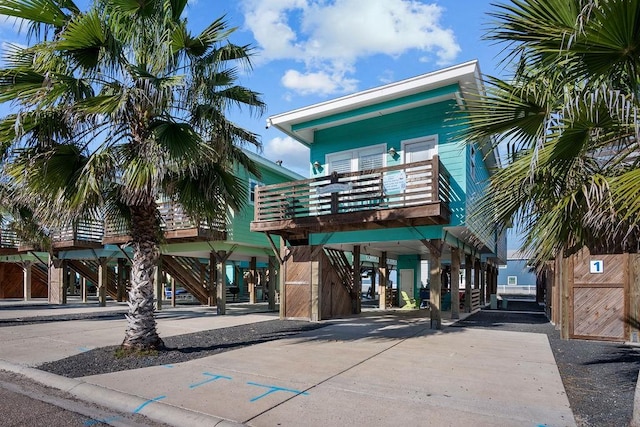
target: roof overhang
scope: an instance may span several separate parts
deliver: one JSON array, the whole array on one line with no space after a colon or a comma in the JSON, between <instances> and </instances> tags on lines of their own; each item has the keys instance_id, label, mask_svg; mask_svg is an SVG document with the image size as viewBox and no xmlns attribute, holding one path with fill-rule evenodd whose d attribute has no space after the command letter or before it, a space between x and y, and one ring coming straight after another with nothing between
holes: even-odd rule
<instances>
[{"instance_id":1,"label":"roof overhang","mask_svg":"<svg viewBox=\"0 0 640 427\"><path fill-rule=\"evenodd\" d=\"M454 99L462 106L464 96L477 96L482 93L481 75L478 62L474 60L447 68L331 100L272 116L267 119L267 126L274 126L294 139L308 146L313 145L315 132L319 130L358 121L377 116L389 114L447 100ZM438 89L449 87L456 85L456 90L438 93ZM408 102L398 103L390 102L404 97ZM414 96L434 91L433 96Z\"/></svg>"}]
</instances>

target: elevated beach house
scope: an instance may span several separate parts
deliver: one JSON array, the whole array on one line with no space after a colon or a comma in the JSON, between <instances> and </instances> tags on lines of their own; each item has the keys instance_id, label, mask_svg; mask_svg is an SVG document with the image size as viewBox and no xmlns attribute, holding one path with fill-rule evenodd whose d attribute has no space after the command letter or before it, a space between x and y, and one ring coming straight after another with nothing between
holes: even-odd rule
<instances>
[{"instance_id":1,"label":"elevated beach house","mask_svg":"<svg viewBox=\"0 0 640 427\"><path fill-rule=\"evenodd\" d=\"M495 293L499 260L505 259L506 239L495 232L490 219L473 214L474 203L484 194L487 179L498 164L497 154L484 144L460 139L459 132L464 125L465 100L482 92L478 62L472 61L444 69L269 117L268 124L310 148L309 167L311 178L257 187L255 217L250 230L283 237L278 255L284 274L280 275L280 316L316 320L342 316L361 311L362 276L370 277L381 308L401 305L430 307L433 328L440 327L442 309L450 309L454 318L460 309L473 310ZM389 279L392 268L397 276L397 283L391 284Z\"/></svg>"}]
</instances>

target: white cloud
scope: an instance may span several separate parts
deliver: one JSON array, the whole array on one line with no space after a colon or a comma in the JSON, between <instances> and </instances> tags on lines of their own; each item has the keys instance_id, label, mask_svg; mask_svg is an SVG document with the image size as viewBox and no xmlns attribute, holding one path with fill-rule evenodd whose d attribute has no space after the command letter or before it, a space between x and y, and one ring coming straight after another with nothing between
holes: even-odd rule
<instances>
[{"instance_id":1,"label":"white cloud","mask_svg":"<svg viewBox=\"0 0 640 427\"><path fill-rule=\"evenodd\" d=\"M311 72L303 74L295 70L291 69L286 71L281 80L284 87L295 91L303 95L310 94L316 94L327 95L338 92L353 92L357 86L357 80L353 79L347 78L343 74L337 73L330 74L324 71Z\"/></svg>"},{"instance_id":2,"label":"white cloud","mask_svg":"<svg viewBox=\"0 0 640 427\"><path fill-rule=\"evenodd\" d=\"M263 156L272 161L282 160L282 166L294 171L304 176L308 176L309 172L309 149L305 146L290 137L275 137L267 142L264 146Z\"/></svg>"},{"instance_id":3,"label":"white cloud","mask_svg":"<svg viewBox=\"0 0 640 427\"><path fill-rule=\"evenodd\" d=\"M381 54L396 58L413 50L421 60L434 61L440 66L453 62L460 51L453 32L439 24L444 10L436 4L427 4L414 0L314 0L244 0L245 23L252 32L260 49L259 61L268 61L284 59L298 61L304 65L304 71L288 70L282 82L303 94L325 94L351 91L357 82L347 76L354 73L356 64L359 59Z\"/></svg>"}]
</instances>

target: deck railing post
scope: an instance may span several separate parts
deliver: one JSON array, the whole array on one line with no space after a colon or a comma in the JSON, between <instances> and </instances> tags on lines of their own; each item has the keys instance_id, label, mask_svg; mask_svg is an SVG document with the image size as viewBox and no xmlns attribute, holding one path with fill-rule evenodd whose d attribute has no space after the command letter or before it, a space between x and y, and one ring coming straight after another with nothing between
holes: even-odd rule
<instances>
[{"instance_id":1,"label":"deck railing post","mask_svg":"<svg viewBox=\"0 0 640 427\"><path fill-rule=\"evenodd\" d=\"M440 175L440 164L438 155L434 155L432 159L432 202L438 202L440 199L440 187L439 183Z\"/></svg>"}]
</instances>

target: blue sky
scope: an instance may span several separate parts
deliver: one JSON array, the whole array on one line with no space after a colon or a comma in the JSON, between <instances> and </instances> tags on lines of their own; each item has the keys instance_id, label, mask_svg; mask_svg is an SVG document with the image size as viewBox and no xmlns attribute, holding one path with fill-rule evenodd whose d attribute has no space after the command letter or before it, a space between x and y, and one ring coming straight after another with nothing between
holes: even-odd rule
<instances>
[{"instance_id":1,"label":"blue sky","mask_svg":"<svg viewBox=\"0 0 640 427\"><path fill-rule=\"evenodd\" d=\"M263 145L263 156L271 160L284 160L282 165L306 176L308 172L308 150L275 129L265 129L265 123L268 116L417 75L477 58L484 73L500 76L497 57L501 48L481 39L491 19L486 13L492 9L489 0L244 0L235 1L191 0L187 10L189 25L197 32L219 16L226 15L229 24L239 28L230 38L235 43L255 46L254 68L252 72L241 77L240 83L262 94L268 108L263 117L250 116L247 111L230 111L230 117L240 125L260 135ZM0 25L0 43L25 42L13 21L1 20ZM89 0L76 0L82 8Z\"/></svg>"},{"instance_id":2,"label":"blue sky","mask_svg":"<svg viewBox=\"0 0 640 427\"><path fill-rule=\"evenodd\" d=\"M501 47L481 39L492 19L487 13L495 9L489 0L242 0L232 1L210 0L190 0L187 12L190 27L196 32L224 14L230 25L239 28L230 38L235 44L251 44L255 49L253 72L241 76L240 83L262 94L268 110L262 117L251 116L247 111L233 111L228 114L236 123L260 135L263 146L261 155L273 161L282 160L283 165L303 175L308 176L308 149L273 128L265 129L266 117L431 71L478 58L483 74L503 75L499 62ZM0 43L25 43L12 20L0 20ZM86 6L90 0L76 0L81 7ZM0 107L0 115L8 111L6 105Z\"/></svg>"}]
</instances>

